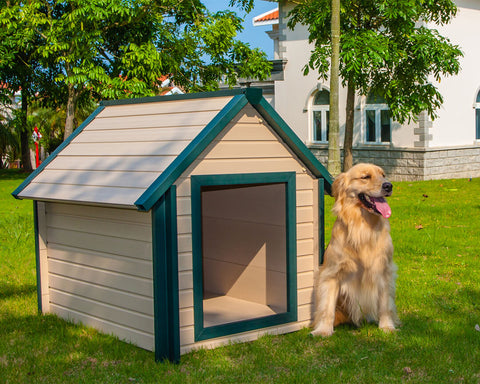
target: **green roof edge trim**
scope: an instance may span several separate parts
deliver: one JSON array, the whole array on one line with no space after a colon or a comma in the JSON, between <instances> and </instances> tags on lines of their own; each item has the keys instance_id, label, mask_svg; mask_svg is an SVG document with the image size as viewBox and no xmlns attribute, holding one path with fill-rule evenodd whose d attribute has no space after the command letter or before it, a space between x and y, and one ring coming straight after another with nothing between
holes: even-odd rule
<instances>
[{"instance_id":1,"label":"green roof edge trim","mask_svg":"<svg viewBox=\"0 0 480 384\"><path fill-rule=\"evenodd\" d=\"M100 104L102 106L111 106L122 105L137 104L168 101L183 100L200 99L205 98L234 96L246 93L248 89L226 89L228 90L223 90L208 92L199 92L195 93L179 94L164 96L153 96L138 98L127 99L113 100L109 100L101 101Z\"/></svg>"},{"instance_id":2,"label":"green roof edge trim","mask_svg":"<svg viewBox=\"0 0 480 384\"><path fill-rule=\"evenodd\" d=\"M140 211L149 211L153 206L177 179L187 168L227 125L241 110L248 102L245 92L238 92L227 104L182 152L167 168L146 190L134 203Z\"/></svg>"},{"instance_id":3,"label":"green roof edge trim","mask_svg":"<svg viewBox=\"0 0 480 384\"><path fill-rule=\"evenodd\" d=\"M253 106L262 116L275 131L288 145L294 152L304 163L315 176L323 178L325 182L324 187L328 194L331 194L331 190L333 179L328 171L298 137L288 125L268 102L262 97L258 102L254 102L253 97L251 102Z\"/></svg>"},{"instance_id":4,"label":"green roof edge trim","mask_svg":"<svg viewBox=\"0 0 480 384\"><path fill-rule=\"evenodd\" d=\"M56 158L60 151L61 151L77 136L82 132L84 128L92 122L100 112L104 110L105 106L100 105L78 128L49 155L41 164L38 168L34 171L12 192L12 196L17 199L21 199L18 196L31 182L44 168Z\"/></svg>"}]
</instances>

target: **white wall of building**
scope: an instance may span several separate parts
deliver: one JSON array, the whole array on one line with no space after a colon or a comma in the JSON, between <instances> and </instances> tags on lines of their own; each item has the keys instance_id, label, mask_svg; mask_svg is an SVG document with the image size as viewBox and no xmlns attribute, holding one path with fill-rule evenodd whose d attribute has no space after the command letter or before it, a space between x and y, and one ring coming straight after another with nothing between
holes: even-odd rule
<instances>
[{"instance_id":1,"label":"white wall of building","mask_svg":"<svg viewBox=\"0 0 480 384\"><path fill-rule=\"evenodd\" d=\"M461 70L458 75L442 79L440 83L434 82L444 97L444 103L438 111L438 117L433 122L431 147L443 147L473 145L475 141L475 114L474 105L477 93L480 88L480 46L478 38L480 34L480 2L475 0L456 0L458 10L456 18L449 24L444 26L431 26L439 31L441 35L448 37L452 43L459 45L465 56L460 60Z\"/></svg>"},{"instance_id":2,"label":"white wall of building","mask_svg":"<svg viewBox=\"0 0 480 384\"><path fill-rule=\"evenodd\" d=\"M474 104L476 95L480 87L480 52L478 41L480 29L480 2L473 0L459 0L457 17L448 25L434 27L444 36L449 37L452 43L460 45L465 56L461 60L461 71L458 76L445 77L438 83L432 80L444 98L444 104L437 112L438 116L429 131L433 139L425 144L430 147L472 146L475 142L475 115ZM303 70L309 59L313 46L308 43L308 29L298 24L293 32L286 25L285 17L293 7L293 3L281 3L280 11L279 30L280 40L276 57L287 60L284 75L284 81L275 81L275 108L297 134L307 145L311 144L311 117L308 112L309 97L315 89L323 87L328 90L329 81L319 80L316 72L311 70L307 76L303 75ZM403 148L414 148L418 137L414 131L420 124L414 121L402 125L392 121L391 143L386 147ZM365 147L364 140L365 120L363 114L364 98L357 97L355 111L354 146ZM342 144L345 122L346 88L340 88L340 140Z\"/></svg>"}]
</instances>

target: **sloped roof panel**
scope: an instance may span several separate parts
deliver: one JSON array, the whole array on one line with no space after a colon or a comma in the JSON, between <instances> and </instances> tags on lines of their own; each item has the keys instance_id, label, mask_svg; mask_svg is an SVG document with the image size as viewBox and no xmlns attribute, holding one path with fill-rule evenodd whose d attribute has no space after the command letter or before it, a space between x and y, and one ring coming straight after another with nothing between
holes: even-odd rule
<instances>
[{"instance_id":1,"label":"sloped roof panel","mask_svg":"<svg viewBox=\"0 0 480 384\"><path fill-rule=\"evenodd\" d=\"M232 95L197 99L174 100L167 102L158 102L158 98L148 102L105 105L95 118L85 124L70 142L63 148L23 186L19 187L16 197L46 200L98 203L132 206L142 194L226 105L232 99Z\"/></svg>"}]
</instances>

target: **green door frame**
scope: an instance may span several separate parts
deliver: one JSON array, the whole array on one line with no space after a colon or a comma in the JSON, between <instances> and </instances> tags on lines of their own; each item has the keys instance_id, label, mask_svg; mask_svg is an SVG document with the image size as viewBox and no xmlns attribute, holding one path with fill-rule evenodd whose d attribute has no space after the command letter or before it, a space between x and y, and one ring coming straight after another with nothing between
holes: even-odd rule
<instances>
[{"instance_id":1,"label":"green door frame","mask_svg":"<svg viewBox=\"0 0 480 384\"><path fill-rule=\"evenodd\" d=\"M195 341L199 341L212 338L229 335L272 326L297 321L297 273L296 260L297 256L296 247L296 172L280 172L278 173L259 173L216 175L199 175L191 177L192 230L193 254L193 273L194 307ZM201 188L205 186L245 185L260 184L273 184L276 183L284 183L286 190L286 248L287 292L287 312L264 317L235 322L208 327L204 327L203 298L203 266L202 233Z\"/></svg>"}]
</instances>

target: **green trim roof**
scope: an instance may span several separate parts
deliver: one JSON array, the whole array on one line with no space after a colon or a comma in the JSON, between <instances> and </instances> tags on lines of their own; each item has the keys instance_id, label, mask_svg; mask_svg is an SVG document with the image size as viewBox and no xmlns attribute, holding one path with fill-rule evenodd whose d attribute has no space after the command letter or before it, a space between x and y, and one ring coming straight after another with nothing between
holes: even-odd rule
<instances>
[{"instance_id":1,"label":"green trim roof","mask_svg":"<svg viewBox=\"0 0 480 384\"><path fill-rule=\"evenodd\" d=\"M102 102L99 108L33 173L12 193L15 198L39 200L69 201L88 203L135 206L141 211L149 211L174 182L228 124L247 104L251 104L301 161L310 172L318 178L324 178L326 192L331 193L332 176L263 97L261 89L247 87L247 89L155 97ZM125 138L123 143L116 141L108 141L119 135L134 131L128 129L129 122L142 121L141 108L149 108L157 113L162 122L171 118L168 112L170 105L189 105L197 100L198 111L192 110L190 115L197 120L198 128L194 129L186 125L191 124L191 119L184 119L186 137L170 141L162 137L161 144L144 142L136 148ZM113 110L121 112L121 105L130 109L133 116L126 114L116 118L115 124L108 125L112 114L107 111ZM133 177L126 178L121 174L128 168ZM138 130L148 132L152 129L146 121L145 126ZM157 162L148 159L143 152L156 156ZM82 152L89 144L92 149L92 155ZM203 106L213 101L217 109ZM171 127L171 136L180 131L175 127ZM158 162L166 166L158 171ZM162 134L168 130L162 129Z\"/></svg>"}]
</instances>

